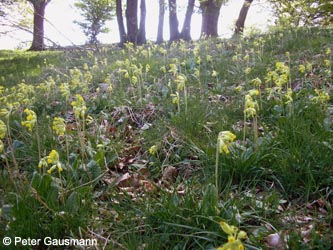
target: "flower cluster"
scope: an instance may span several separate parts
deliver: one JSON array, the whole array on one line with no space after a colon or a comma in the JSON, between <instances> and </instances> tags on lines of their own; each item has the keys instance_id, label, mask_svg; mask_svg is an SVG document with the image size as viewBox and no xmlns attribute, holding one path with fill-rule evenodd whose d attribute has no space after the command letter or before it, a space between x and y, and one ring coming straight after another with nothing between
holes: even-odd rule
<instances>
[{"instance_id":1,"label":"flower cluster","mask_svg":"<svg viewBox=\"0 0 333 250\"><path fill-rule=\"evenodd\" d=\"M330 98L329 94L323 90L321 91L317 89L315 89L316 96L315 96L311 99L317 103L323 104L328 102Z\"/></svg>"},{"instance_id":2,"label":"flower cluster","mask_svg":"<svg viewBox=\"0 0 333 250\"><path fill-rule=\"evenodd\" d=\"M246 117L252 117L256 116L257 112L259 109L259 107L257 101L253 100L253 98L252 96L259 94L258 90L253 90L256 92L251 92L250 90L249 94L245 95L245 102L244 113Z\"/></svg>"},{"instance_id":3,"label":"flower cluster","mask_svg":"<svg viewBox=\"0 0 333 250\"><path fill-rule=\"evenodd\" d=\"M31 110L26 108L24 111L25 114L27 115L26 120L27 121L23 121L22 120L21 125L24 126L31 132L33 128L37 122L37 116L35 112Z\"/></svg>"},{"instance_id":4,"label":"flower cluster","mask_svg":"<svg viewBox=\"0 0 333 250\"><path fill-rule=\"evenodd\" d=\"M65 121L64 119L59 117L56 117L53 119L52 128L57 135L64 136L66 129Z\"/></svg>"},{"instance_id":5,"label":"flower cluster","mask_svg":"<svg viewBox=\"0 0 333 250\"><path fill-rule=\"evenodd\" d=\"M51 166L47 171L48 174L50 174L56 169L58 169L58 171L60 174L63 170L62 165L59 159L59 154L56 150L52 150L49 154L49 155L41 159L38 165L38 168L48 167L50 164Z\"/></svg>"},{"instance_id":6,"label":"flower cluster","mask_svg":"<svg viewBox=\"0 0 333 250\"><path fill-rule=\"evenodd\" d=\"M175 80L176 85L177 83L177 89L178 91L182 91L185 87L186 80L187 80L185 75L181 74L177 75L177 76Z\"/></svg>"},{"instance_id":7,"label":"flower cluster","mask_svg":"<svg viewBox=\"0 0 333 250\"><path fill-rule=\"evenodd\" d=\"M232 142L236 139L236 135L229 131L223 131L219 133L218 138L218 144L219 152L222 153L228 154L230 153L229 148Z\"/></svg>"},{"instance_id":8,"label":"flower cluster","mask_svg":"<svg viewBox=\"0 0 333 250\"><path fill-rule=\"evenodd\" d=\"M220 225L222 229L228 236L228 242L226 243L222 246L217 248L217 250L243 250L245 249L243 244L241 240L243 240L247 238L247 235L245 231L240 230L236 227L235 226L231 226L225 222L221 220Z\"/></svg>"},{"instance_id":9,"label":"flower cluster","mask_svg":"<svg viewBox=\"0 0 333 250\"><path fill-rule=\"evenodd\" d=\"M71 104L73 107L74 112L76 119L83 119L85 116L85 112L87 109L85 102L83 98L80 94L76 94L76 101L72 101Z\"/></svg>"},{"instance_id":10,"label":"flower cluster","mask_svg":"<svg viewBox=\"0 0 333 250\"><path fill-rule=\"evenodd\" d=\"M149 150L148 149L150 155L155 155L156 154L158 149L156 145L154 145L150 147Z\"/></svg>"}]
</instances>

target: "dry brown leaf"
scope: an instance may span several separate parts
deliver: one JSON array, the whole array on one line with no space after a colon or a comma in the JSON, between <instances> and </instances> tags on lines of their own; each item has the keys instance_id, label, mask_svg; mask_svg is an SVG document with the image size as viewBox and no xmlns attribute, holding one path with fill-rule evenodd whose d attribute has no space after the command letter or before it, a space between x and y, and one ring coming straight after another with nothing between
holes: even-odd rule
<instances>
[{"instance_id":1,"label":"dry brown leaf","mask_svg":"<svg viewBox=\"0 0 333 250\"><path fill-rule=\"evenodd\" d=\"M178 175L178 171L175 167L171 166L169 166L165 168L163 173L162 180L165 181L174 182L176 179Z\"/></svg>"},{"instance_id":2,"label":"dry brown leaf","mask_svg":"<svg viewBox=\"0 0 333 250\"><path fill-rule=\"evenodd\" d=\"M124 174L117 179L116 183L118 187L128 187L132 186L133 181L132 176L128 173L126 173Z\"/></svg>"}]
</instances>

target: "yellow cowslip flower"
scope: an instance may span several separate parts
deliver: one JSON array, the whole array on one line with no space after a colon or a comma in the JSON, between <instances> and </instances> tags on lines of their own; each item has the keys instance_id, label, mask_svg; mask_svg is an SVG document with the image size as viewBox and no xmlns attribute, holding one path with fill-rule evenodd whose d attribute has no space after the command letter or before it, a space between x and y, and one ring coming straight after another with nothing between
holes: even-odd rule
<instances>
[{"instance_id":1,"label":"yellow cowslip flower","mask_svg":"<svg viewBox=\"0 0 333 250\"><path fill-rule=\"evenodd\" d=\"M123 74L124 72L124 77L127 79L129 79L129 72L126 70L122 70Z\"/></svg>"},{"instance_id":2,"label":"yellow cowslip flower","mask_svg":"<svg viewBox=\"0 0 333 250\"><path fill-rule=\"evenodd\" d=\"M222 229L228 236L228 242L226 243L222 246L217 248L217 250L244 250L244 246L241 240L246 239L247 237L246 232L242 231L238 231L240 230L236 227L235 226L231 226L225 222L221 221L220 224L220 225Z\"/></svg>"},{"instance_id":3,"label":"yellow cowslip flower","mask_svg":"<svg viewBox=\"0 0 333 250\"><path fill-rule=\"evenodd\" d=\"M213 70L211 75L213 76L211 77L217 77L218 76L218 72L214 70Z\"/></svg>"},{"instance_id":4,"label":"yellow cowslip flower","mask_svg":"<svg viewBox=\"0 0 333 250\"><path fill-rule=\"evenodd\" d=\"M181 74L179 76L178 74L175 80L175 83L177 83L177 89L178 91L182 91L184 89L185 85L187 79L185 75Z\"/></svg>"},{"instance_id":5,"label":"yellow cowslip flower","mask_svg":"<svg viewBox=\"0 0 333 250\"><path fill-rule=\"evenodd\" d=\"M327 48L325 52L326 55L330 55L331 53L331 49L329 48Z\"/></svg>"},{"instance_id":6,"label":"yellow cowslip flower","mask_svg":"<svg viewBox=\"0 0 333 250\"><path fill-rule=\"evenodd\" d=\"M173 104L177 104L178 106L180 98L179 95L179 94L177 91L176 94L172 94L170 95L172 98L172 102Z\"/></svg>"},{"instance_id":7,"label":"yellow cowslip flower","mask_svg":"<svg viewBox=\"0 0 333 250\"><path fill-rule=\"evenodd\" d=\"M288 74L283 74L279 76L276 80L276 85L280 87L288 82L289 76Z\"/></svg>"},{"instance_id":8,"label":"yellow cowslip flower","mask_svg":"<svg viewBox=\"0 0 333 250\"><path fill-rule=\"evenodd\" d=\"M169 67L170 67L169 72L172 73L174 74L172 75L176 75L178 71L178 68L176 64L170 64Z\"/></svg>"},{"instance_id":9,"label":"yellow cowslip flower","mask_svg":"<svg viewBox=\"0 0 333 250\"><path fill-rule=\"evenodd\" d=\"M1 120L0 121L0 139L2 139L6 137L7 131L7 127L5 123Z\"/></svg>"},{"instance_id":10,"label":"yellow cowslip flower","mask_svg":"<svg viewBox=\"0 0 333 250\"><path fill-rule=\"evenodd\" d=\"M76 94L76 101L72 101L71 104L73 107L74 112L76 119L81 119L85 117L85 112L87 109L85 102L83 98L80 94Z\"/></svg>"},{"instance_id":11,"label":"yellow cowslip flower","mask_svg":"<svg viewBox=\"0 0 333 250\"><path fill-rule=\"evenodd\" d=\"M258 78L256 78L251 81L253 85L257 87L261 86L262 82L260 78L256 77Z\"/></svg>"},{"instance_id":12,"label":"yellow cowslip flower","mask_svg":"<svg viewBox=\"0 0 333 250\"><path fill-rule=\"evenodd\" d=\"M49 169L48 168L47 173L50 174L58 167L55 165L54 165Z\"/></svg>"},{"instance_id":13,"label":"yellow cowslip flower","mask_svg":"<svg viewBox=\"0 0 333 250\"><path fill-rule=\"evenodd\" d=\"M157 147L158 146L154 145L150 147L149 150L148 149L150 155L153 155L157 153Z\"/></svg>"},{"instance_id":14,"label":"yellow cowslip flower","mask_svg":"<svg viewBox=\"0 0 333 250\"><path fill-rule=\"evenodd\" d=\"M253 117L257 114L257 110L259 110L259 107L257 101L254 101L251 95L245 95L245 102L244 113L246 116L247 117Z\"/></svg>"},{"instance_id":15,"label":"yellow cowslip flower","mask_svg":"<svg viewBox=\"0 0 333 250\"><path fill-rule=\"evenodd\" d=\"M280 73L281 74L288 74L289 76L289 67L287 66L282 62L276 62L276 72Z\"/></svg>"},{"instance_id":16,"label":"yellow cowslip flower","mask_svg":"<svg viewBox=\"0 0 333 250\"><path fill-rule=\"evenodd\" d=\"M309 72L313 71L312 70L312 64L309 62L307 62L306 66L306 70Z\"/></svg>"},{"instance_id":17,"label":"yellow cowslip flower","mask_svg":"<svg viewBox=\"0 0 333 250\"><path fill-rule=\"evenodd\" d=\"M285 97L286 99L285 104L289 104L289 103L293 102L293 100L292 96L293 92L291 88L288 88L287 93L286 91Z\"/></svg>"},{"instance_id":18,"label":"yellow cowslip flower","mask_svg":"<svg viewBox=\"0 0 333 250\"><path fill-rule=\"evenodd\" d=\"M249 67L247 67L244 71L245 74L247 75L251 73L252 69Z\"/></svg>"},{"instance_id":19,"label":"yellow cowslip flower","mask_svg":"<svg viewBox=\"0 0 333 250\"><path fill-rule=\"evenodd\" d=\"M59 155L57 151L56 150L52 150L49 154L49 155L43 158L39 161L38 167L39 169L46 168L50 165L52 166L47 170L47 173L50 174L57 168L59 173L63 171L62 165L59 159Z\"/></svg>"},{"instance_id":20,"label":"yellow cowslip flower","mask_svg":"<svg viewBox=\"0 0 333 250\"><path fill-rule=\"evenodd\" d=\"M305 73L306 67L302 64L300 65L299 66L299 70L303 75Z\"/></svg>"},{"instance_id":21,"label":"yellow cowslip flower","mask_svg":"<svg viewBox=\"0 0 333 250\"><path fill-rule=\"evenodd\" d=\"M328 68L329 68L331 64L330 60L326 59L324 61L324 65Z\"/></svg>"},{"instance_id":22,"label":"yellow cowslip flower","mask_svg":"<svg viewBox=\"0 0 333 250\"><path fill-rule=\"evenodd\" d=\"M329 101L330 97L328 93L324 91L325 90L320 91L317 89L315 89L316 96L312 98L312 100L318 103L324 104L325 103Z\"/></svg>"},{"instance_id":23,"label":"yellow cowslip flower","mask_svg":"<svg viewBox=\"0 0 333 250\"><path fill-rule=\"evenodd\" d=\"M52 150L47 157L47 163L50 164L57 164L55 163L59 162L59 155L57 151L56 150Z\"/></svg>"},{"instance_id":24,"label":"yellow cowslip flower","mask_svg":"<svg viewBox=\"0 0 333 250\"><path fill-rule=\"evenodd\" d=\"M50 169L47 170L47 173L50 174L56 169L58 169L59 174L60 173L64 170L63 169L60 162L55 163L57 164L52 165Z\"/></svg>"},{"instance_id":25,"label":"yellow cowslip flower","mask_svg":"<svg viewBox=\"0 0 333 250\"><path fill-rule=\"evenodd\" d=\"M212 61L212 56L210 55L206 55L206 61L209 63L213 62Z\"/></svg>"},{"instance_id":26,"label":"yellow cowslip flower","mask_svg":"<svg viewBox=\"0 0 333 250\"><path fill-rule=\"evenodd\" d=\"M86 124L89 125L93 123L94 121L93 117L92 117L89 115L87 115L86 120Z\"/></svg>"},{"instance_id":27,"label":"yellow cowslip flower","mask_svg":"<svg viewBox=\"0 0 333 250\"><path fill-rule=\"evenodd\" d=\"M240 85L236 87L235 90L235 91L239 93L240 92L243 90L243 87Z\"/></svg>"},{"instance_id":28,"label":"yellow cowslip flower","mask_svg":"<svg viewBox=\"0 0 333 250\"><path fill-rule=\"evenodd\" d=\"M61 83L59 87L60 92L62 97L66 98L64 99L67 100L69 98L70 94L70 89L68 83Z\"/></svg>"},{"instance_id":29,"label":"yellow cowslip flower","mask_svg":"<svg viewBox=\"0 0 333 250\"><path fill-rule=\"evenodd\" d=\"M26 108L24 111L25 114L27 115L26 120L27 121L23 121L22 120L21 125L27 127L28 130L31 131L32 131L33 128L37 122L37 116L35 112L31 110Z\"/></svg>"},{"instance_id":30,"label":"yellow cowslip flower","mask_svg":"<svg viewBox=\"0 0 333 250\"><path fill-rule=\"evenodd\" d=\"M219 133L218 138L218 144L219 152L222 153L228 154L230 153L229 148L232 142L236 139L236 135L235 135L229 131L223 131Z\"/></svg>"},{"instance_id":31,"label":"yellow cowslip flower","mask_svg":"<svg viewBox=\"0 0 333 250\"><path fill-rule=\"evenodd\" d=\"M40 159L38 166L39 169L42 169L43 167L47 167L48 165L47 161L47 157L43 157L45 158Z\"/></svg>"},{"instance_id":32,"label":"yellow cowslip flower","mask_svg":"<svg viewBox=\"0 0 333 250\"><path fill-rule=\"evenodd\" d=\"M235 241L235 240L234 236L230 235L228 237L228 243L234 243Z\"/></svg>"},{"instance_id":33,"label":"yellow cowslip flower","mask_svg":"<svg viewBox=\"0 0 333 250\"><path fill-rule=\"evenodd\" d=\"M246 239L247 237L247 233L246 232L241 230L241 232L240 230L237 236L237 239Z\"/></svg>"},{"instance_id":34,"label":"yellow cowslip flower","mask_svg":"<svg viewBox=\"0 0 333 250\"><path fill-rule=\"evenodd\" d=\"M148 73L149 72L151 67L150 66L149 64L146 64L145 68L145 72Z\"/></svg>"},{"instance_id":35,"label":"yellow cowslip flower","mask_svg":"<svg viewBox=\"0 0 333 250\"><path fill-rule=\"evenodd\" d=\"M90 70L89 69L89 67L87 63L84 63L83 65L83 69L86 71Z\"/></svg>"},{"instance_id":36,"label":"yellow cowslip flower","mask_svg":"<svg viewBox=\"0 0 333 250\"><path fill-rule=\"evenodd\" d=\"M52 164L51 168L46 172L49 174L51 174L57 168L59 173L63 171L63 169L59 160L59 155L57 151L53 149L47 157L47 162L48 164Z\"/></svg>"},{"instance_id":37,"label":"yellow cowslip flower","mask_svg":"<svg viewBox=\"0 0 333 250\"><path fill-rule=\"evenodd\" d=\"M249 54L246 54L243 59L244 61L248 62L250 57L249 58Z\"/></svg>"},{"instance_id":38,"label":"yellow cowslip flower","mask_svg":"<svg viewBox=\"0 0 333 250\"><path fill-rule=\"evenodd\" d=\"M131 83L135 85L137 84L138 80L138 78L137 77L133 75L131 78Z\"/></svg>"},{"instance_id":39,"label":"yellow cowslip flower","mask_svg":"<svg viewBox=\"0 0 333 250\"><path fill-rule=\"evenodd\" d=\"M201 64L201 57L199 55L196 59L196 64L199 65Z\"/></svg>"},{"instance_id":40,"label":"yellow cowslip flower","mask_svg":"<svg viewBox=\"0 0 333 250\"><path fill-rule=\"evenodd\" d=\"M290 52L287 51L285 54L288 59L290 59Z\"/></svg>"},{"instance_id":41,"label":"yellow cowslip flower","mask_svg":"<svg viewBox=\"0 0 333 250\"><path fill-rule=\"evenodd\" d=\"M253 90L249 90L248 93L250 96L258 96L259 94L259 90L255 89L251 89Z\"/></svg>"},{"instance_id":42,"label":"yellow cowslip flower","mask_svg":"<svg viewBox=\"0 0 333 250\"><path fill-rule=\"evenodd\" d=\"M166 67L164 66L163 65L160 69L160 70L162 73L166 73Z\"/></svg>"},{"instance_id":43,"label":"yellow cowslip flower","mask_svg":"<svg viewBox=\"0 0 333 250\"><path fill-rule=\"evenodd\" d=\"M53 119L52 128L57 135L64 136L66 129L65 121L64 119L59 117L56 117Z\"/></svg>"},{"instance_id":44,"label":"yellow cowslip flower","mask_svg":"<svg viewBox=\"0 0 333 250\"><path fill-rule=\"evenodd\" d=\"M220 223L219 223L221 228L226 234L231 235L235 234L237 232L237 228L235 226L231 226L225 222L224 221L220 221Z\"/></svg>"}]
</instances>

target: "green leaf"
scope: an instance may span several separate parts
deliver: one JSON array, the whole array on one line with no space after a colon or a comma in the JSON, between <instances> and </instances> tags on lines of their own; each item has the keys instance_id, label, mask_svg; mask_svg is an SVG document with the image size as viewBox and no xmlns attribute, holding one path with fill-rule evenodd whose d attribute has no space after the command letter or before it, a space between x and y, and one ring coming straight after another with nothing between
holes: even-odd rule
<instances>
[{"instance_id":1,"label":"green leaf","mask_svg":"<svg viewBox=\"0 0 333 250\"><path fill-rule=\"evenodd\" d=\"M72 214L77 213L80 207L79 197L75 191L71 193L66 202L66 211Z\"/></svg>"}]
</instances>

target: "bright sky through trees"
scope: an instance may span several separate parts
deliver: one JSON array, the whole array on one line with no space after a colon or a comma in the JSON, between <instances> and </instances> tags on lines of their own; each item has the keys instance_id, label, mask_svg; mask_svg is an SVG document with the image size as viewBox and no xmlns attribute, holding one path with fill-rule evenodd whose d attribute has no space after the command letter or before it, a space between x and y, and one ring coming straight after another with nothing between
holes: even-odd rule
<instances>
[{"instance_id":1,"label":"bright sky through trees","mask_svg":"<svg viewBox=\"0 0 333 250\"><path fill-rule=\"evenodd\" d=\"M46 9L45 37L62 46L69 45L77 45L84 44L87 39L84 35L79 26L73 23L74 20L83 20L79 12L74 6L74 0L52 0ZM237 18L244 0L231 0L224 6L222 6L219 22L219 35L223 37L229 37L233 32L233 26ZM254 1L249 12L245 27L255 27L261 30L267 28L271 15L268 5L263 1ZM18 32L9 36L0 36L0 49L11 49L19 47L28 48L32 40L32 34L25 32ZM147 19L146 24L147 38L150 40L155 40L157 35L158 15L158 0L147 0ZM119 42L119 33L117 29L117 24L115 19L108 24L111 29L109 33L100 35L99 40L104 43ZM192 38L196 39L200 36L201 24L201 15L197 12L193 14L192 23ZM181 25L185 14L187 0L178 0L178 17ZM166 10L164 34L164 39L169 39L168 28L168 12ZM46 44L50 45L46 39Z\"/></svg>"}]
</instances>

